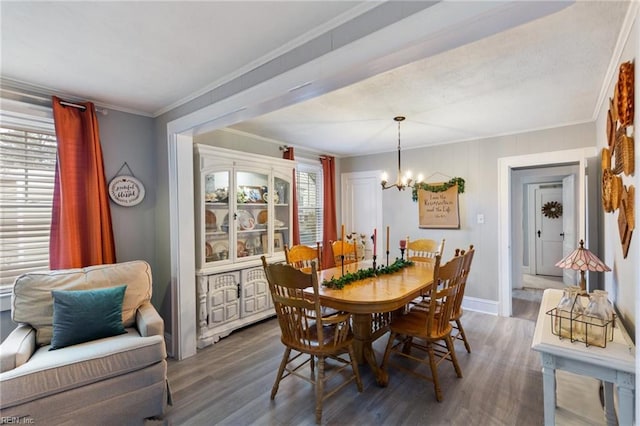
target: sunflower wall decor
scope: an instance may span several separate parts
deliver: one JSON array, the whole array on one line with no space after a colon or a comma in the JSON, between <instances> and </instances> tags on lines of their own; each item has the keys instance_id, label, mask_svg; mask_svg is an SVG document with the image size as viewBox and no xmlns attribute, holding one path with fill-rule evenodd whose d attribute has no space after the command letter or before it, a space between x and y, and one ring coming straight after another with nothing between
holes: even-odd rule
<instances>
[{"instance_id":1,"label":"sunflower wall decor","mask_svg":"<svg viewBox=\"0 0 640 426\"><path fill-rule=\"evenodd\" d=\"M562 204L556 201L551 201L544 204L542 208L542 213L545 217L554 219L558 218L562 216Z\"/></svg>"}]
</instances>

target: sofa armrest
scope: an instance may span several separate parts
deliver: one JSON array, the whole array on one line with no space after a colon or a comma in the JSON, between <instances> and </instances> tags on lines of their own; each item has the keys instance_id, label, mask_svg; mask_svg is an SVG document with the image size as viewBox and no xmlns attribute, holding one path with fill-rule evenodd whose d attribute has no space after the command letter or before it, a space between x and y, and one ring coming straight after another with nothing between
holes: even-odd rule
<instances>
[{"instance_id":1,"label":"sofa armrest","mask_svg":"<svg viewBox=\"0 0 640 426\"><path fill-rule=\"evenodd\" d=\"M138 308L136 315L136 321L138 330L141 336L146 337L154 335L159 335L164 337L164 323L162 318L150 302L146 302Z\"/></svg>"},{"instance_id":2,"label":"sofa armrest","mask_svg":"<svg viewBox=\"0 0 640 426\"><path fill-rule=\"evenodd\" d=\"M14 369L27 362L35 351L36 347L36 330L30 326L25 324L21 324L10 333L0 346L0 373Z\"/></svg>"}]
</instances>

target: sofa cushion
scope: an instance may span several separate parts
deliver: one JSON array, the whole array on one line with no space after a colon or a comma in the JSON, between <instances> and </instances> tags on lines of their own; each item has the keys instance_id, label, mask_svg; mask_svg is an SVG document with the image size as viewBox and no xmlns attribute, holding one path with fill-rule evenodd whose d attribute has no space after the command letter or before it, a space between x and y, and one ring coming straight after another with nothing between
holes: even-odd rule
<instances>
[{"instance_id":1,"label":"sofa cushion","mask_svg":"<svg viewBox=\"0 0 640 426\"><path fill-rule=\"evenodd\" d=\"M0 408L6 408L107 379L139 370L164 360L166 356L163 336L141 337L135 329L127 327L126 334L91 341L49 352L47 345L38 349L27 363L10 371L0 374Z\"/></svg>"},{"instance_id":2,"label":"sofa cushion","mask_svg":"<svg viewBox=\"0 0 640 426\"><path fill-rule=\"evenodd\" d=\"M77 290L71 291L53 290L52 294L54 299L53 318L53 333L50 350L56 349L101 338L113 336L126 333L122 321L122 306L126 285L116 287L87 290Z\"/></svg>"},{"instance_id":3,"label":"sofa cushion","mask_svg":"<svg viewBox=\"0 0 640 426\"><path fill-rule=\"evenodd\" d=\"M50 343L52 334L53 314L53 300L51 290L82 290L127 285L123 302L122 319L124 327L132 327L135 323L135 317L138 307L151 299L152 289L152 280L150 267L145 261L132 261L122 263L92 266L84 268L52 271L26 273L16 279L12 299L12 319L18 323L27 323L37 330L36 341L37 345L46 345Z\"/></svg>"}]
</instances>

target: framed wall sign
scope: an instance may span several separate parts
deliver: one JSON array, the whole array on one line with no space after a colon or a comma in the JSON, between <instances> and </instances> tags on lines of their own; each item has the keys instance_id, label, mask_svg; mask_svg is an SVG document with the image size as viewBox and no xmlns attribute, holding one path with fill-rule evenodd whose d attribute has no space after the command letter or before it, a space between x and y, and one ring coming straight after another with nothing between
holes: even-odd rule
<instances>
[{"instance_id":1,"label":"framed wall sign","mask_svg":"<svg viewBox=\"0 0 640 426\"><path fill-rule=\"evenodd\" d=\"M423 189L418 190L419 228L436 229L460 229L458 198L458 186L454 185L444 191L434 192Z\"/></svg>"},{"instance_id":2,"label":"framed wall sign","mask_svg":"<svg viewBox=\"0 0 640 426\"><path fill-rule=\"evenodd\" d=\"M112 201L121 206L129 207L137 205L143 201L145 194L145 189L143 184L135 177L126 175L120 175L122 176L117 176L112 179L109 184L109 194Z\"/></svg>"}]
</instances>

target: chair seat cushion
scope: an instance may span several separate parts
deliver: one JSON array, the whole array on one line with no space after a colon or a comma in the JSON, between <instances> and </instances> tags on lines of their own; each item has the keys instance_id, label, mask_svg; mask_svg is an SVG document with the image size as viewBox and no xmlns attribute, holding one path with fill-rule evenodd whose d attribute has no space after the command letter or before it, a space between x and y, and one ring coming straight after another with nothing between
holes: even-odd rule
<instances>
[{"instance_id":1,"label":"chair seat cushion","mask_svg":"<svg viewBox=\"0 0 640 426\"><path fill-rule=\"evenodd\" d=\"M126 328L126 334L100 339L63 348L50 352L48 346L39 347L28 362L12 370L0 374L0 408L6 408L93 383L142 369L166 359L166 353L163 336L141 337L135 328Z\"/></svg>"}]
</instances>

